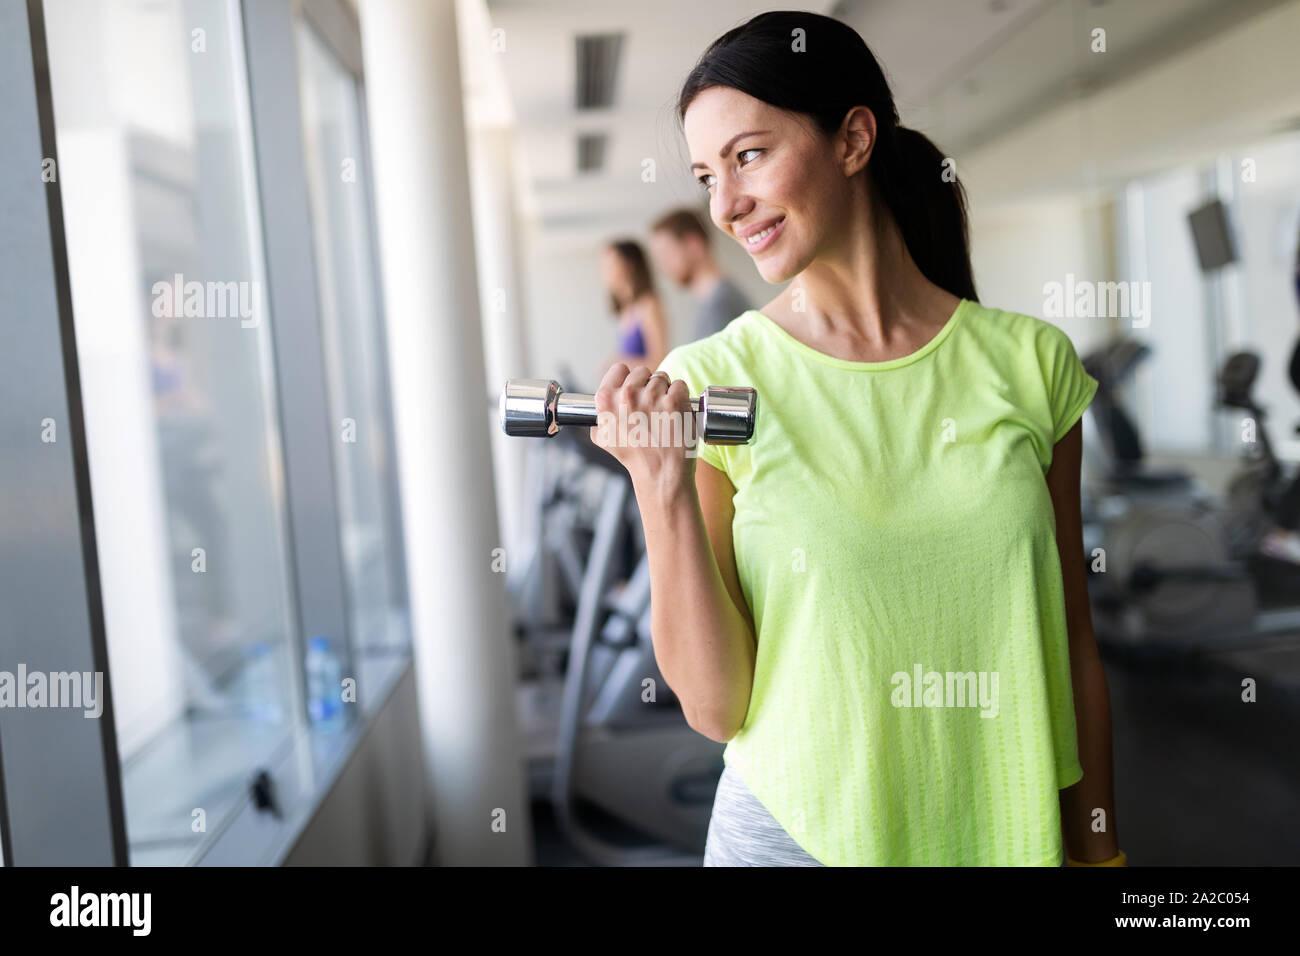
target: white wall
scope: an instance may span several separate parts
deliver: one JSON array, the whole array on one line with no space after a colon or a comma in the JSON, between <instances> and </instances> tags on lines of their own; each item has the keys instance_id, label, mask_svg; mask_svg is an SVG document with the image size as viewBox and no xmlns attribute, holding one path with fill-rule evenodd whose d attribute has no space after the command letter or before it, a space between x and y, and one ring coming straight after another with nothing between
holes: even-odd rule
<instances>
[{"instance_id":1,"label":"white wall","mask_svg":"<svg viewBox=\"0 0 1300 956\"><path fill-rule=\"evenodd\" d=\"M1204 201L1205 193L1195 167L1183 166L1142 182L1126 201L1125 229L1133 252L1125 272L1150 283L1152 306L1149 326L1131 332L1152 348L1152 357L1141 366L1127 398L1148 447L1190 453L1212 449L1215 416L1216 376L1221 360L1214 345L1223 318L1213 310L1208 281L1201 272L1186 214Z\"/></svg>"},{"instance_id":2,"label":"white wall","mask_svg":"<svg viewBox=\"0 0 1300 956\"><path fill-rule=\"evenodd\" d=\"M1111 254L1112 205L1103 197L1061 196L1034 200L980 205L972 200L970 214L973 265L977 292L984 305L1044 318L1044 284L1052 281L1063 283L1070 272L1078 279L1103 280L1112 276ZM1108 319L1048 318L1067 332L1081 355L1106 340L1114 324Z\"/></svg>"}]
</instances>

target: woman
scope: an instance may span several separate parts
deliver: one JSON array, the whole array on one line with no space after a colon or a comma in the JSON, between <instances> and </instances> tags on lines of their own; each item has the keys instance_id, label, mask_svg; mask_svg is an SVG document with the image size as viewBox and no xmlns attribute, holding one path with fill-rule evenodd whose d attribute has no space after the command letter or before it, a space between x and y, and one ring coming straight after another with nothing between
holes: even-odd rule
<instances>
[{"instance_id":1,"label":"woman","mask_svg":"<svg viewBox=\"0 0 1300 956\"><path fill-rule=\"evenodd\" d=\"M615 353L607 357L600 369L601 375L618 362L656 367L667 352L667 323L657 295L654 290L647 258L641 246L633 240L619 240L609 244L603 251L603 276L613 314L618 322L618 345Z\"/></svg>"},{"instance_id":2,"label":"woman","mask_svg":"<svg viewBox=\"0 0 1300 956\"><path fill-rule=\"evenodd\" d=\"M655 373L643 363L611 367L595 395L599 414L634 411L690 416L689 398L708 384L753 386L761 398L753 443L731 446L667 447L666 432L619 446L613 430L596 426L591 435L629 469L645 530L653 591L652 630L657 661L693 728L727 745L706 846L705 865L1060 865L1063 841L1072 863L1121 865L1113 806L1108 694L1088 608L1079 507L1080 417L1096 389L1065 334L1044 320L979 305L970 271L963 191L928 138L901 127L886 79L860 36L838 21L807 12L762 13L713 42L685 82L677 105L695 174L708 194L713 224L748 251L765 280L790 284L762 309L744 313L718 335L673 349Z\"/></svg>"}]
</instances>

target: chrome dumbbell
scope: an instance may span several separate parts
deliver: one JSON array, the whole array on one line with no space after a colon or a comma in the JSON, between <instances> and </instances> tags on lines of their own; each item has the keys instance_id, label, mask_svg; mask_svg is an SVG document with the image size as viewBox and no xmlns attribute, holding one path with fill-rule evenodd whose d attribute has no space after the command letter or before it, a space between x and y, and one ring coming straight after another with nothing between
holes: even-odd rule
<instances>
[{"instance_id":1,"label":"chrome dumbbell","mask_svg":"<svg viewBox=\"0 0 1300 956\"><path fill-rule=\"evenodd\" d=\"M556 380L512 379L506 383L499 401L499 412L503 429L508 436L550 437L563 425L597 426L597 414L594 395L565 392ZM701 416L698 433L703 442L718 445L748 444L752 439L756 422L757 394L755 389L746 387L707 386L699 398L691 399L691 409Z\"/></svg>"}]
</instances>

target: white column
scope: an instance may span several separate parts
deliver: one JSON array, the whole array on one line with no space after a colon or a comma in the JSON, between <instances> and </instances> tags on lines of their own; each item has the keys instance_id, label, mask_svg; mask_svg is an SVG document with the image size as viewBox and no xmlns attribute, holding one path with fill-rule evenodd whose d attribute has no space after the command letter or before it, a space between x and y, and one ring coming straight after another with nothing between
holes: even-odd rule
<instances>
[{"instance_id":1,"label":"white column","mask_svg":"<svg viewBox=\"0 0 1300 956\"><path fill-rule=\"evenodd\" d=\"M520 225L514 193L513 136L508 127L482 126L471 131L471 148L474 219L489 397L495 397L509 377L550 377L556 373L535 369L526 335L525 299L520 270ZM493 400L487 410L497 477L497 496L508 565L517 564L528 549L528 539L538 531L525 511L526 479L529 462L527 454L532 443L509 438L500 430L497 405Z\"/></svg>"},{"instance_id":2,"label":"white column","mask_svg":"<svg viewBox=\"0 0 1300 956\"><path fill-rule=\"evenodd\" d=\"M449 865L532 863L532 840L515 705L517 661L508 621L504 576L491 571L492 550L500 546L488 425L483 413L488 389L485 375L454 0L361 0L359 7L374 163L379 243L386 307L399 477L403 511L422 736L438 862Z\"/></svg>"}]
</instances>

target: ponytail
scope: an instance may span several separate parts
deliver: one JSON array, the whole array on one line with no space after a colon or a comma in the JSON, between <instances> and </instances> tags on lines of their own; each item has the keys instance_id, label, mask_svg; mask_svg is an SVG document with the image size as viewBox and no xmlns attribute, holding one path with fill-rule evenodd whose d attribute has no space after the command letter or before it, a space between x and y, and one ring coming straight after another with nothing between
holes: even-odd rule
<instances>
[{"instance_id":1,"label":"ponytail","mask_svg":"<svg viewBox=\"0 0 1300 956\"><path fill-rule=\"evenodd\" d=\"M947 163L947 159L931 140L921 132L896 124L882 135L869 163L875 184L898 225L910 255L927 279L954 295L977 302L969 252L969 232L965 190Z\"/></svg>"},{"instance_id":2,"label":"ponytail","mask_svg":"<svg viewBox=\"0 0 1300 956\"><path fill-rule=\"evenodd\" d=\"M944 156L924 134L901 126L889 85L877 60L858 33L840 20L809 12L778 11L759 14L712 42L686 79L678 98L678 117L683 123L688 105L701 91L713 87L733 88L780 109L809 115L825 135L837 132L847 112L855 106L868 106L876 118L878 140L868 164L869 175L897 224L913 260L928 280L954 295L976 301L970 258L965 192L959 181L945 176Z\"/></svg>"}]
</instances>

